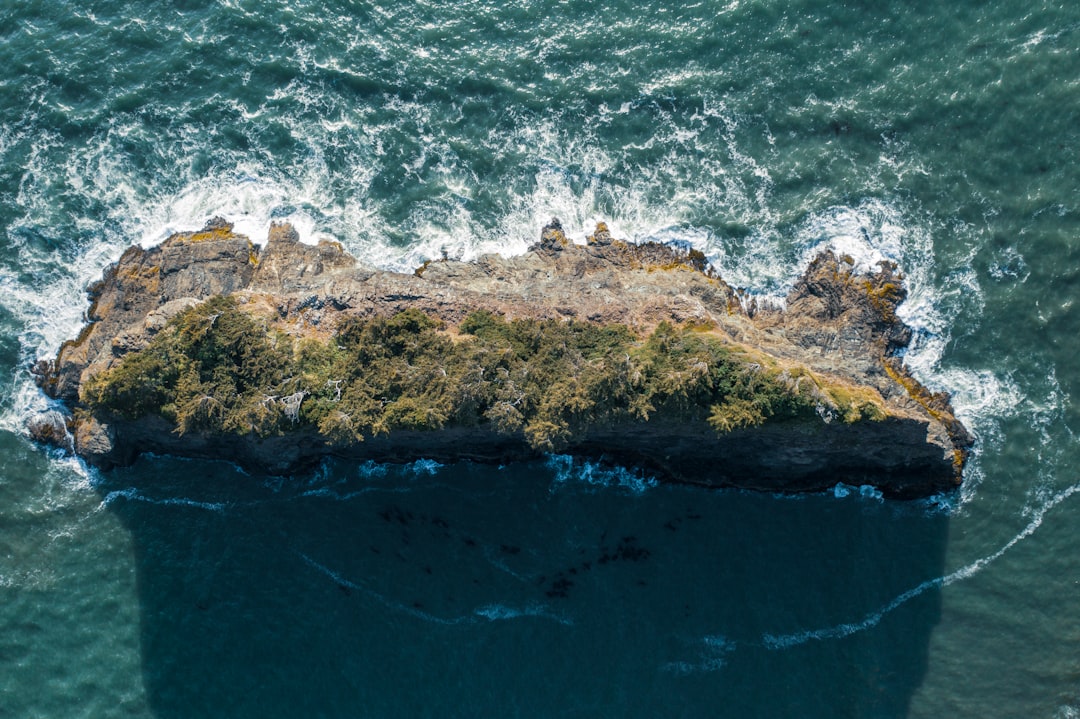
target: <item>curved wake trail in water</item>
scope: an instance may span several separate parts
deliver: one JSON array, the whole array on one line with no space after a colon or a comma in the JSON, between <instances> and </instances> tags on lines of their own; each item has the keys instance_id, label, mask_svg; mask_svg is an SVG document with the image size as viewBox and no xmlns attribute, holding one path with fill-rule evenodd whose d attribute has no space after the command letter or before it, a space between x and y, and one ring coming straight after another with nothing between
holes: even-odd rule
<instances>
[{"instance_id":1,"label":"curved wake trail in water","mask_svg":"<svg viewBox=\"0 0 1080 719\"><path fill-rule=\"evenodd\" d=\"M761 644L769 649L784 649L815 640L839 639L875 627L885 616L907 602L931 590L941 588L971 578L999 559L1015 546L1035 533L1042 524L1047 513L1072 496L1080 491L1080 483L1059 492L1031 513L1033 518L1021 531L995 552L968 564L946 575L928 580L904 592L876 611L856 622L846 623L826 628L782 635L762 634Z\"/></svg>"},{"instance_id":2,"label":"curved wake trail in water","mask_svg":"<svg viewBox=\"0 0 1080 719\"><path fill-rule=\"evenodd\" d=\"M232 505L219 502L204 502L188 498L179 497L153 498L144 495L134 488L123 490L115 490L107 494L102 500L102 506L109 506L121 499L129 501L134 501L163 506L174 506L200 509L219 514L224 514Z\"/></svg>"}]
</instances>

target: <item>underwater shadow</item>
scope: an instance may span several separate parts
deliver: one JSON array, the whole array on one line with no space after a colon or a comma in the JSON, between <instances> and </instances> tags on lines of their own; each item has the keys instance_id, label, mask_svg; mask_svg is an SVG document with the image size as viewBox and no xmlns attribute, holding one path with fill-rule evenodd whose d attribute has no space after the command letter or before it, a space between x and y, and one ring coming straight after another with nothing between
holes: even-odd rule
<instances>
[{"instance_id":1,"label":"underwater shadow","mask_svg":"<svg viewBox=\"0 0 1080 719\"><path fill-rule=\"evenodd\" d=\"M567 464L439 467L421 463L402 468L329 462L312 476L279 481L249 476L224 463L149 457L104 475L98 490L133 537L141 616L141 647L145 689L157 718L418 716L581 717L731 716L902 717L926 673L929 638L940 617L940 592L933 580L942 575L949 518L918 504L823 496L788 498L670 486L649 486L628 473Z\"/></svg>"}]
</instances>

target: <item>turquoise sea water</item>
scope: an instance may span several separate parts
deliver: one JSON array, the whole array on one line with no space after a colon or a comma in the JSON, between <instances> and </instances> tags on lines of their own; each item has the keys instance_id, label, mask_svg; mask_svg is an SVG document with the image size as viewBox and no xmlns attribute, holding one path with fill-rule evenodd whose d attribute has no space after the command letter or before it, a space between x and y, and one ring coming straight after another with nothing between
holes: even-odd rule
<instances>
[{"instance_id":1,"label":"turquoise sea water","mask_svg":"<svg viewBox=\"0 0 1080 719\"><path fill-rule=\"evenodd\" d=\"M1080 449L1076 436L1080 338L1080 6L1066 2L924 4L795 2L462 2L457 4L232 0L153 2L0 0L0 717L568 716L1080 717ZM260 241L272 219L290 219L308 240L333 237L369 264L408 270L429 257L522 252L553 214L577 240L604 219L619 237L683 241L703 250L733 284L778 297L822 246L900 263L912 291L901 312L917 333L907 361L928 386L947 390L979 441L961 492L926 503L887 503L854 487L798 499L660 486L641 476L552 461L504 468L325 464L315 475L266 480L221 464L152 458L104 475L28 443L21 426L44 403L26 369L79 330L87 285L131 243L152 244L219 213Z\"/></svg>"}]
</instances>

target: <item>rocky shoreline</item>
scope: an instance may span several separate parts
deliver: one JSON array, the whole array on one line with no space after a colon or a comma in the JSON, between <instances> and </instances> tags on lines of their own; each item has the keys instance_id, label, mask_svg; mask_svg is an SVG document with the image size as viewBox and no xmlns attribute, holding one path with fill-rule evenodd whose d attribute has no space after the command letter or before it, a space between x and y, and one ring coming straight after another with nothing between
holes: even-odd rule
<instances>
[{"instance_id":1,"label":"rocky shoreline","mask_svg":"<svg viewBox=\"0 0 1080 719\"><path fill-rule=\"evenodd\" d=\"M850 259L825 252L811 263L781 309L747 306L698 253L655 243L636 245L615 240L602 224L583 246L569 241L556 221L545 228L539 242L519 257L484 256L472 262L433 261L407 275L364 267L335 243L303 244L290 225L274 225L261 249L217 217L198 232L177 233L151 249L131 248L91 288L87 327L35 370L42 389L71 410L32 418L30 433L40 441L66 446L101 468L128 464L143 452L229 460L258 472L295 472L327 456L397 462L426 458L504 463L554 451L637 467L664 479L705 485L789 492L822 490L841 482L873 485L892 497L922 497L958 487L972 438L953 413L947 395L930 393L911 376L898 355L912 335L894 311L906 295L896 267L885 263L873 274L859 274ZM228 378L240 354L193 367L192 323L205 320L208 333L222 315L239 322L245 360L255 367L273 353L277 369L251 372L265 387ZM404 338L424 338L426 351L403 360L388 349L379 361L364 359L390 327ZM213 380L248 398L214 414ZM391 379L354 376L356 367L377 364ZM355 395L362 384L370 418L361 423ZM397 376L424 371L412 390ZM529 352L519 347L525 331L537 336ZM224 297L227 302L208 315L206 301ZM544 361L559 371L540 383ZM186 375L166 372L171 363L187 366ZM363 339L346 348L348 332ZM200 396L184 383L201 382ZM493 364L493 355L518 352ZM524 388L509 400L515 382Z\"/></svg>"}]
</instances>

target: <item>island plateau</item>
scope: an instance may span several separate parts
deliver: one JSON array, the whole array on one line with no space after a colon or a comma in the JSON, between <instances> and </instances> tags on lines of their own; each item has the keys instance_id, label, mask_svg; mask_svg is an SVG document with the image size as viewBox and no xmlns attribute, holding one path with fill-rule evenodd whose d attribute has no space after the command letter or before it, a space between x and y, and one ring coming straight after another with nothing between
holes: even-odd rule
<instances>
[{"instance_id":1,"label":"island plateau","mask_svg":"<svg viewBox=\"0 0 1080 719\"><path fill-rule=\"evenodd\" d=\"M780 492L818 491L842 483L875 486L887 496L912 499L958 487L973 438L955 416L946 394L930 392L915 379L901 358L913 335L895 311L907 294L897 266L884 261L874 272L859 272L852 258L825 251L810 263L781 306L764 306L724 282L698 251L652 242L637 244L616 240L602 223L582 244L569 241L556 219L544 228L538 242L519 256L484 255L473 261L434 260L407 274L366 267L333 241L306 245L289 224L274 224L260 247L216 217L199 231L177 233L153 248L130 247L89 290L88 325L34 370L42 389L64 407L36 416L29 423L34 438L68 447L94 466L126 465L145 452L233 461L252 471L275 474L299 472L326 457L403 463L419 458L504 464L559 453L629 467L669 481Z\"/></svg>"}]
</instances>

